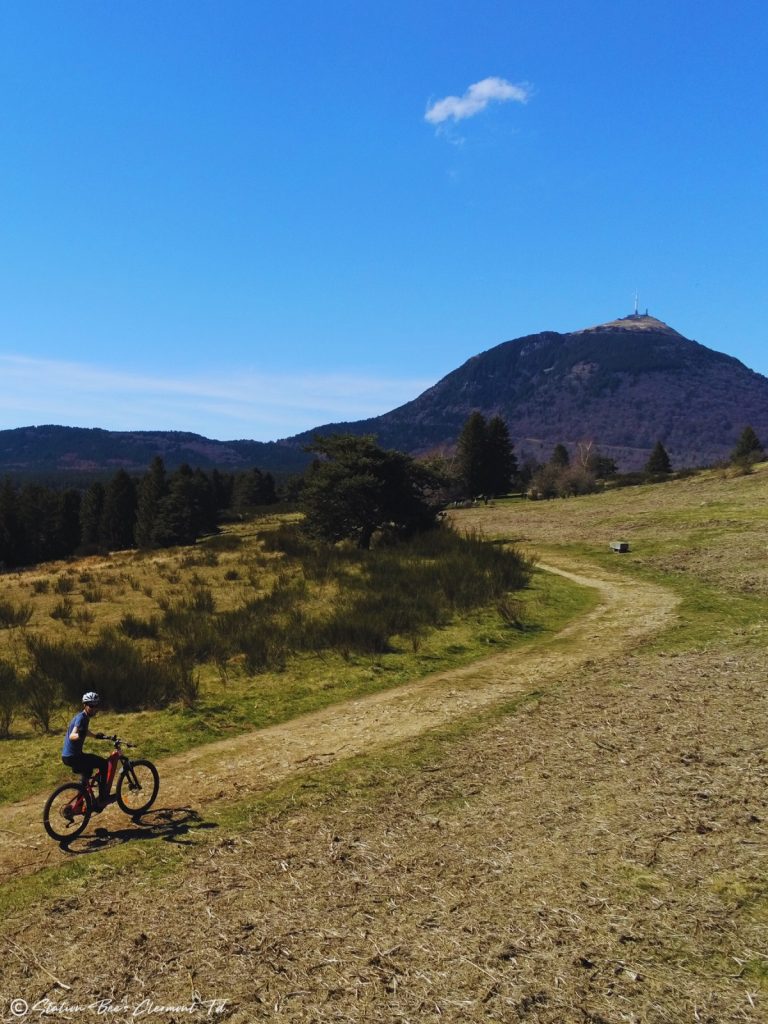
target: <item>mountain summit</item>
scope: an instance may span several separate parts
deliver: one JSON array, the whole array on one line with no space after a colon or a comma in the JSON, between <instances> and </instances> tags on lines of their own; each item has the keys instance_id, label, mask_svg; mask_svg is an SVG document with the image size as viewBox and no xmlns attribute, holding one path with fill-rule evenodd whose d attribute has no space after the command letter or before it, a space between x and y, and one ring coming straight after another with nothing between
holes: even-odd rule
<instances>
[{"instance_id":1,"label":"mountain summit","mask_svg":"<svg viewBox=\"0 0 768 1024\"><path fill-rule=\"evenodd\" d=\"M469 413L477 409L487 416L500 415L506 420L518 452L546 459L556 443L572 446L591 439L624 470L642 467L657 440L662 440L676 467L708 464L728 456L745 424L752 424L760 437L768 438L768 379L748 369L736 359L698 344L654 316L635 314L569 333L544 332L508 341L473 357L414 400L387 414L350 424L331 424L292 440L305 442L312 434L343 430L376 434L382 444L416 453L453 445Z\"/></svg>"},{"instance_id":2,"label":"mountain summit","mask_svg":"<svg viewBox=\"0 0 768 1024\"><path fill-rule=\"evenodd\" d=\"M734 358L696 343L654 316L634 314L568 333L544 332L505 342L471 358L412 401L388 413L362 421L327 424L276 443L249 441L213 441L197 435L158 431L118 432L49 426L0 431L0 473L111 472L119 465L141 472L158 453L170 467L186 460L194 465L225 467L232 470L254 465L273 471L301 469L310 459L303 447L316 435L340 432L376 435L382 445L415 454L452 449L470 412L505 418L518 455L547 459L558 442L574 448L580 441L592 441L624 471L643 466L657 441L662 441L676 468L710 464L729 455L745 425L751 425L763 441L768 441L768 380Z\"/></svg>"},{"instance_id":3,"label":"mountain summit","mask_svg":"<svg viewBox=\"0 0 768 1024\"><path fill-rule=\"evenodd\" d=\"M677 337L683 337L678 332L660 320L651 316L647 314L632 313L628 316L611 321L578 331L572 332L574 334L582 334L594 332L604 332L608 331L615 332L622 331L664 333Z\"/></svg>"}]
</instances>

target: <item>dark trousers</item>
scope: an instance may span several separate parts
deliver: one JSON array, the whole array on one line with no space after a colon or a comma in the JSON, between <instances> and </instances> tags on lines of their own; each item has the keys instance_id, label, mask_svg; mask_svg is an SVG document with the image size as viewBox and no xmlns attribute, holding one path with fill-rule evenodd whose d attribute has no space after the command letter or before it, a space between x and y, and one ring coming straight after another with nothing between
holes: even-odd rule
<instances>
[{"instance_id":1,"label":"dark trousers","mask_svg":"<svg viewBox=\"0 0 768 1024\"><path fill-rule=\"evenodd\" d=\"M63 763L82 776L84 785L96 769L99 773L99 797L105 801L108 795L107 784L107 760L94 754L81 754L62 758Z\"/></svg>"}]
</instances>

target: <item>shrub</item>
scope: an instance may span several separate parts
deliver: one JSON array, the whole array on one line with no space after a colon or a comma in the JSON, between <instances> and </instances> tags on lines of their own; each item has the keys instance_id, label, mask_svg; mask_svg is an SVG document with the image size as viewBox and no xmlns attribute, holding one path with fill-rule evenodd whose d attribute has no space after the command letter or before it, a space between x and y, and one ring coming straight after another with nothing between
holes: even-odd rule
<instances>
[{"instance_id":1,"label":"shrub","mask_svg":"<svg viewBox=\"0 0 768 1024\"><path fill-rule=\"evenodd\" d=\"M380 613L378 602L373 609L368 602L362 601L339 605L331 616L316 633L321 646L337 650L347 660L352 653L369 654L382 654L390 650L390 639L391 631Z\"/></svg>"},{"instance_id":2,"label":"shrub","mask_svg":"<svg viewBox=\"0 0 768 1024\"><path fill-rule=\"evenodd\" d=\"M191 669L195 664L210 660L219 661L225 656L226 645L213 619L207 616L196 614L188 609L183 610L175 609L166 615L165 624L175 657Z\"/></svg>"},{"instance_id":3,"label":"shrub","mask_svg":"<svg viewBox=\"0 0 768 1024\"><path fill-rule=\"evenodd\" d=\"M51 618L62 621L66 623L70 622L72 618L74 608L73 603L70 598L64 596L54 607L49 614Z\"/></svg>"},{"instance_id":4,"label":"shrub","mask_svg":"<svg viewBox=\"0 0 768 1024\"><path fill-rule=\"evenodd\" d=\"M55 651L62 646L55 642L47 641L39 637L29 636L26 641L32 664L25 680L25 705L35 728L45 733L50 732L50 719L55 709L62 702L63 692ZM84 691L80 690L77 696L78 701Z\"/></svg>"},{"instance_id":5,"label":"shrub","mask_svg":"<svg viewBox=\"0 0 768 1024\"><path fill-rule=\"evenodd\" d=\"M20 693L20 682L17 671L12 664L0 659L0 738L7 739L10 735L11 724L21 704Z\"/></svg>"},{"instance_id":6,"label":"shrub","mask_svg":"<svg viewBox=\"0 0 768 1024\"><path fill-rule=\"evenodd\" d=\"M145 619L127 612L121 619L118 628L124 635L132 639L155 639L159 636L160 628L160 619L156 616Z\"/></svg>"},{"instance_id":7,"label":"shrub","mask_svg":"<svg viewBox=\"0 0 768 1024\"><path fill-rule=\"evenodd\" d=\"M36 594L45 594L49 592L50 586L50 582L46 577L33 580L32 585L32 591Z\"/></svg>"},{"instance_id":8,"label":"shrub","mask_svg":"<svg viewBox=\"0 0 768 1024\"><path fill-rule=\"evenodd\" d=\"M340 549L330 545L318 545L313 548L307 550L302 559L302 569L306 579L322 584L327 583L340 568L342 557Z\"/></svg>"},{"instance_id":9,"label":"shrub","mask_svg":"<svg viewBox=\"0 0 768 1024\"><path fill-rule=\"evenodd\" d=\"M337 576L342 559L350 559L360 570L344 576L343 598L335 602L330 614L295 627L284 613L280 621L283 633L296 649L332 648L348 659L353 653L377 655L389 651L393 636L402 636L416 651L428 629L446 622L452 613L465 611L493 601L506 601L509 592L527 586L533 564L512 548L495 545L474 535L460 536L448 528L421 533L407 543L400 542L379 546L368 552L335 549L323 559L314 549L309 557L321 576L329 576L334 565ZM276 610L286 598L296 593L296 583L290 587L286 585L261 605L261 611Z\"/></svg>"},{"instance_id":10,"label":"shrub","mask_svg":"<svg viewBox=\"0 0 768 1024\"><path fill-rule=\"evenodd\" d=\"M217 619L216 628L220 644L218 659L240 652L245 656L246 666L250 671L281 670L285 665L288 654L293 650L307 649L307 626L299 603L307 590L304 581L277 580L270 593L249 601L237 608L221 613Z\"/></svg>"},{"instance_id":11,"label":"shrub","mask_svg":"<svg viewBox=\"0 0 768 1024\"><path fill-rule=\"evenodd\" d=\"M175 666L178 698L185 707L193 707L196 703L199 697L199 677L187 666L182 662L178 662ZM173 664L170 668L174 669Z\"/></svg>"},{"instance_id":12,"label":"shrub","mask_svg":"<svg viewBox=\"0 0 768 1024\"><path fill-rule=\"evenodd\" d=\"M65 595L71 593L74 588L74 581L72 577L68 575L61 575L56 578L55 587L58 594Z\"/></svg>"},{"instance_id":13,"label":"shrub","mask_svg":"<svg viewBox=\"0 0 768 1024\"><path fill-rule=\"evenodd\" d=\"M285 666L287 655L287 649L281 637L272 630L252 628L242 637L239 645L244 656L247 669L252 672L271 670L281 671Z\"/></svg>"},{"instance_id":14,"label":"shrub","mask_svg":"<svg viewBox=\"0 0 768 1024\"><path fill-rule=\"evenodd\" d=\"M13 602L0 599L0 628L10 628L23 627L27 625L32 617L33 611L31 603L25 602L15 605Z\"/></svg>"},{"instance_id":15,"label":"shrub","mask_svg":"<svg viewBox=\"0 0 768 1024\"><path fill-rule=\"evenodd\" d=\"M497 609L503 621L509 626L519 629L524 625L523 604L520 600L505 596L497 603Z\"/></svg>"},{"instance_id":16,"label":"shrub","mask_svg":"<svg viewBox=\"0 0 768 1024\"><path fill-rule=\"evenodd\" d=\"M188 600L189 607L196 612L201 613L213 614L215 610L215 600L209 587L197 585L190 592Z\"/></svg>"},{"instance_id":17,"label":"shrub","mask_svg":"<svg viewBox=\"0 0 768 1024\"><path fill-rule=\"evenodd\" d=\"M279 552L292 557L299 558L311 553L314 549L314 544L299 528L296 523L281 523L276 528L262 530L257 534L265 551Z\"/></svg>"},{"instance_id":18,"label":"shrub","mask_svg":"<svg viewBox=\"0 0 768 1024\"><path fill-rule=\"evenodd\" d=\"M101 588L94 586L83 588L82 594L84 601L88 603L97 603L103 600L104 592Z\"/></svg>"},{"instance_id":19,"label":"shrub","mask_svg":"<svg viewBox=\"0 0 768 1024\"><path fill-rule=\"evenodd\" d=\"M184 699L193 684L189 677L192 673L174 659L145 657L135 645L112 630L105 629L93 644L72 644L38 638L28 638L28 649L32 664L30 676L42 694L56 695L51 707L63 696L72 704L77 704L85 690L96 690L101 693L107 705L119 711L163 707L175 699Z\"/></svg>"},{"instance_id":20,"label":"shrub","mask_svg":"<svg viewBox=\"0 0 768 1024\"><path fill-rule=\"evenodd\" d=\"M82 608L73 615L74 620L80 628L82 632L87 634L90 630L90 628L94 621L94 616L93 612L86 608Z\"/></svg>"}]
</instances>

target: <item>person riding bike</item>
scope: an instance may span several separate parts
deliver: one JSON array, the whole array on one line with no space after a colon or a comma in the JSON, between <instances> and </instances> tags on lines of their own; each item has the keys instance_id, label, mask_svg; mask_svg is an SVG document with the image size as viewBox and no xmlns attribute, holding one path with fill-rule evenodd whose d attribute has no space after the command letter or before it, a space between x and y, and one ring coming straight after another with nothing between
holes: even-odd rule
<instances>
[{"instance_id":1,"label":"person riding bike","mask_svg":"<svg viewBox=\"0 0 768 1024\"><path fill-rule=\"evenodd\" d=\"M97 768L99 773L99 799L93 809L98 813L108 804L107 760L97 755L83 752L83 744L89 733L90 719L96 714L101 701L99 694L93 691L88 691L82 696L83 710L75 715L68 725L62 750L62 762L74 771L81 774L86 781ZM94 738L103 739L103 733L93 732Z\"/></svg>"}]
</instances>

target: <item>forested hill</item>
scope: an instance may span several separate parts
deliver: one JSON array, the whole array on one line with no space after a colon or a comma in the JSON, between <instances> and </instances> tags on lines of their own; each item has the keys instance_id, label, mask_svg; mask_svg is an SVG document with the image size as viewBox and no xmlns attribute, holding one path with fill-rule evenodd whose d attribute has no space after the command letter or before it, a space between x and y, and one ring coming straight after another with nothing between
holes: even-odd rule
<instances>
[{"instance_id":1,"label":"forested hill","mask_svg":"<svg viewBox=\"0 0 768 1024\"><path fill-rule=\"evenodd\" d=\"M0 474L50 476L64 473L83 476L123 468L130 472L143 472L156 455L162 457L167 467L172 469L184 463L201 468L216 468L234 471L256 466L267 471L291 471L300 469L307 463L307 456L299 447L281 443L265 443L249 440L217 441L196 434L171 431L115 431L46 425L0 431Z\"/></svg>"},{"instance_id":2,"label":"forested hill","mask_svg":"<svg viewBox=\"0 0 768 1024\"><path fill-rule=\"evenodd\" d=\"M233 471L253 466L273 473L303 470L310 457L303 448L317 434L340 432L376 435L381 445L415 454L453 446L470 412L477 410L487 417L499 415L506 421L518 454L547 459L556 443L574 447L581 441L592 441L624 471L643 467L657 440L663 443L676 468L709 464L729 456L744 426L750 424L764 442L768 439L768 380L733 358L689 339L654 317L635 315L571 333L544 332L508 341L475 356L409 403L377 417L359 421L326 424L282 441L266 443L250 440L218 441L189 433L154 431L126 432L46 426L0 431L0 475L85 474L123 469L141 473L158 454L170 470L184 462L204 469L213 467Z\"/></svg>"},{"instance_id":3,"label":"forested hill","mask_svg":"<svg viewBox=\"0 0 768 1024\"><path fill-rule=\"evenodd\" d=\"M319 432L345 431L376 434L383 445L416 452L453 444L470 412L477 410L487 416L502 415L518 450L546 458L556 443L572 445L591 439L624 470L642 467L657 440L662 441L676 466L710 464L730 454L744 425L751 424L762 438L768 438L768 380L733 358L690 340L654 317L635 315L568 334L545 332L505 342L468 360L416 399L384 415L361 422L325 425ZM307 442L308 434L291 439L291 443Z\"/></svg>"}]
</instances>

